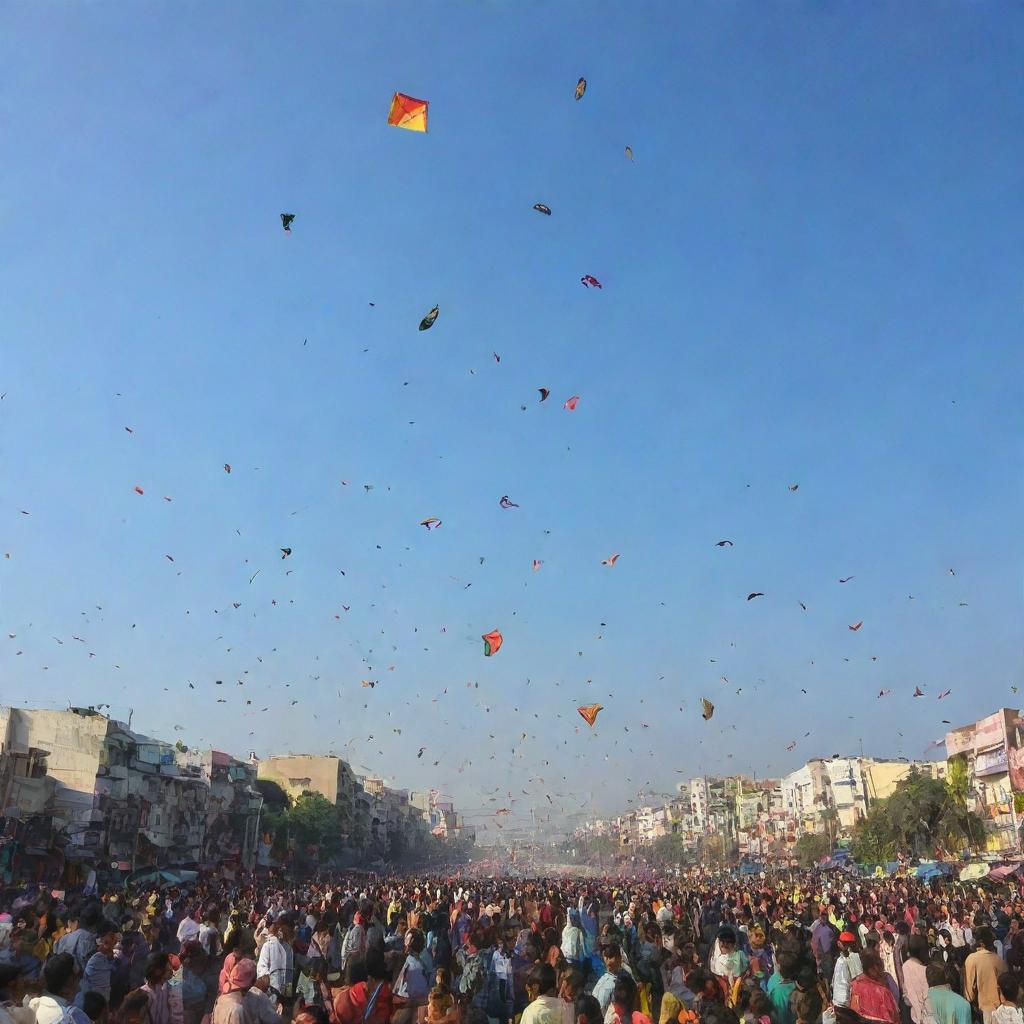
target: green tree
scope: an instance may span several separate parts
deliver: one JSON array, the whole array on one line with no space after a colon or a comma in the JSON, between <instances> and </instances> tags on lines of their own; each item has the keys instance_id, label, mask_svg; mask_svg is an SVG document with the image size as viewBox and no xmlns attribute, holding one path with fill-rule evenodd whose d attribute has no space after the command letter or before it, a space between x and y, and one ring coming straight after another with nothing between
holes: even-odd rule
<instances>
[{"instance_id":1,"label":"green tree","mask_svg":"<svg viewBox=\"0 0 1024 1024\"><path fill-rule=\"evenodd\" d=\"M657 859L670 865L677 865L684 860L684 847L681 836L677 834L668 834L656 838L652 845L652 851Z\"/></svg>"},{"instance_id":2,"label":"green tree","mask_svg":"<svg viewBox=\"0 0 1024 1024\"><path fill-rule=\"evenodd\" d=\"M296 799L288 813L288 825L291 837L302 846L314 845L319 846L322 860L340 851L342 844L342 831L340 819L336 807L321 794L313 793L304 793Z\"/></svg>"},{"instance_id":3,"label":"green tree","mask_svg":"<svg viewBox=\"0 0 1024 1024\"><path fill-rule=\"evenodd\" d=\"M831 854L833 849L833 845L828 835L819 833L802 835L797 840L793 850L793 855L802 866L808 867L812 866Z\"/></svg>"}]
</instances>

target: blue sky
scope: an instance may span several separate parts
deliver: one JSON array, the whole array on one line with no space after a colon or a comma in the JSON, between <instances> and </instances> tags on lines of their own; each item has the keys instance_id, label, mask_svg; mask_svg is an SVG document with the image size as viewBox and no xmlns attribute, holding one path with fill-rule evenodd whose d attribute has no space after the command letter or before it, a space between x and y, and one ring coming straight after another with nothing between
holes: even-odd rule
<instances>
[{"instance_id":1,"label":"blue sky","mask_svg":"<svg viewBox=\"0 0 1024 1024\"><path fill-rule=\"evenodd\" d=\"M150 733L237 751L335 751L403 786L441 789L469 808L508 805L554 815L619 807L699 771L781 773L833 751L919 756L931 740L1008 702L1021 675L1021 314L1022 14L1012 4L372 3L8 4L0 53L5 67L0 417L0 676L4 701L106 703ZM385 125L395 89L431 101L427 136ZM505 647L485 661L480 634L502 629ZM591 732L574 708L597 700L606 707ZM442 313L429 333L416 327L435 302ZM699 718L701 695L718 705L711 724Z\"/></svg>"}]
</instances>

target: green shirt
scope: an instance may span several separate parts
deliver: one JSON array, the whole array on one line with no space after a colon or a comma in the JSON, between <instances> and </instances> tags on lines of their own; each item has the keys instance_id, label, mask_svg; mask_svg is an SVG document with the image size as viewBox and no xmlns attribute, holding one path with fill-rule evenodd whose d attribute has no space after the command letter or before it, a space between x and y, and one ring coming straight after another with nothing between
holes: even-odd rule
<instances>
[{"instance_id":1,"label":"green shirt","mask_svg":"<svg viewBox=\"0 0 1024 1024\"><path fill-rule=\"evenodd\" d=\"M795 987L795 981L780 981L769 993L769 999L775 1011L775 1024L795 1024L795 1017L790 1007L790 997Z\"/></svg>"},{"instance_id":2,"label":"green shirt","mask_svg":"<svg viewBox=\"0 0 1024 1024\"><path fill-rule=\"evenodd\" d=\"M972 1014L971 1007L968 1001L947 987L929 987L927 998L927 1005L934 1017L937 1024L972 1024Z\"/></svg>"}]
</instances>

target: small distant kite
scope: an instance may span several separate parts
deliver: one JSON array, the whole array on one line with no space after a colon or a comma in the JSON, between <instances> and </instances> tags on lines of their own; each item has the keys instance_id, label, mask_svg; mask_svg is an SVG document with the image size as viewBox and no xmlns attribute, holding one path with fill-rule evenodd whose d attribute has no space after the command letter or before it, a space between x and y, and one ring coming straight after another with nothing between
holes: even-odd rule
<instances>
[{"instance_id":1,"label":"small distant kite","mask_svg":"<svg viewBox=\"0 0 1024 1024\"><path fill-rule=\"evenodd\" d=\"M581 283L586 287L591 287L603 290L603 285L593 276L588 274L581 277Z\"/></svg>"},{"instance_id":2,"label":"small distant kite","mask_svg":"<svg viewBox=\"0 0 1024 1024\"><path fill-rule=\"evenodd\" d=\"M278 549L282 552L282 560L288 557L292 554L292 550L289 546L285 548Z\"/></svg>"},{"instance_id":3,"label":"small distant kite","mask_svg":"<svg viewBox=\"0 0 1024 1024\"><path fill-rule=\"evenodd\" d=\"M484 653L485 657L491 657L499 651L503 643L503 636L497 629L487 634L481 635L484 642Z\"/></svg>"},{"instance_id":4,"label":"small distant kite","mask_svg":"<svg viewBox=\"0 0 1024 1024\"><path fill-rule=\"evenodd\" d=\"M892 692L891 689L884 689L879 691L878 698L885 696L891 695Z\"/></svg>"},{"instance_id":5,"label":"small distant kite","mask_svg":"<svg viewBox=\"0 0 1024 1024\"><path fill-rule=\"evenodd\" d=\"M722 547L731 546L735 546L731 540L721 540L714 546Z\"/></svg>"},{"instance_id":6,"label":"small distant kite","mask_svg":"<svg viewBox=\"0 0 1024 1024\"><path fill-rule=\"evenodd\" d=\"M534 559L532 563L532 570L535 572L539 570L543 564L543 561L541 560Z\"/></svg>"},{"instance_id":7,"label":"small distant kite","mask_svg":"<svg viewBox=\"0 0 1024 1024\"><path fill-rule=\"evenodd\" d=\"M626 144L625 149L625 154L630 161L634 161L634 154L630 146Z\"/></svg>"},{"instance_id":8,"label":"small distant kite","mask_svg":"<svg viewBox=\"0 0 1024 1024\"><path fill-rule=\"evenodd\" d=\"M426 133L429 101L414 98L396 91L393 98L387 124L413 131Z\"/></svg>"},{"instance_id":9,"label":"small distant kite","mask_svg":"<svg viewBox=\"0 0 1024 1024\"><path fill-rule=\"evenodd\" d=\"M764 596L764 592L753 592L748 595L746 599L748 602L758 597Z\"/></svg>"},{"instance_id":10,"label":"small distant kite","mask_svg":"<svg viewBox=\"0 0 1024 1024\"><path fill-rule=\"evenodd\" d=\"M280 216L283 228L286 233L291 233L291 223L295 220L295 215L290 213L282 213Z\"/></svg>"},{"instance_id":11,"label":"small distant kite","mask_svg":"<svg viewBox=\"0 0 1024 1024\"><path fill-rule=\"evenodd\" d=\"M602 560L601 564L605 566L612 567L615 565L620 556L620 553L614 553L606 559Z\"/></svg>"},{"instance_id":12,"label":"small distant kite","mask_svg":"<svg viewBox=\"0 0 1024 1024\"><path fill-rule=\"evenodd\" d=\"M138 494L143 496L144 492L143 488L139 486L134 486L134 491Z\"/></svg>"},{"instance_id":13,"label":"small distant kite","mask_svg":"<svg viewBox=\"0 0 1024 1024\"><path fill-rule=\"evenodd\" d=\"M863 620L861 620L856 623L848 626L848 630L856 632L863 626Z\"/></svg>"},{"instance_id":14,"label":"small distant kite","mask_svg":"<svg viewBox=\"0 0 1024 1024\"><path fill-rule=\"evenodd\" d=\"M838 581L840 584L844 584L854 579L854 576L843 578L839 578Z\"/></svg>"},{"instance_id":15,"label":"small distant kite","mask_svg":"<svg viewBox=\"0 0 1024 1024\"><path fill-rule=\"evenodd\" d=\"M580 76L575 89L575 98L578 102L584 96L587 85L586 79Z\"/></svg>"},{"instance_id":16,"label":"small distant kite","mask_svg":"<svg viewBox=\"0 0 1024 1024\"><path fill-rule=\"evenodd\" d=\"M797 744L795 740L786 746L787 751L791 751L794 750Z\"/></svg>"},{"instance_id":17,"label":"small distant kite","mask_svg":"<svg viewBox=\"0 0 1024 1024\"><path fill-rule=\"evenodd\" d=\"M545 401L549 397L550 391L549 389L542 387L537 389L540 394L540 402Z\"/></svg>"},{"instance_id":18,"label":"small distant kite","mask_svg":"<svg viewBox=\"0 0 1024 1024\"><path fill-rule=\"evenodd\" d=\"M419 525L424 526L429 532L432 528L434 529L438 528L442 525L442 521L435 517L430 517L422 521L421 521Z\"/></svg>"},{"instance_id":19,"label":"small distant kite","mask_svg":"<svg viewBox=\"0 0 1024 1024\"><path fill-rule=\"evenodd\" d=\"M422 331L428 330L432 326L439 316L439 307L435 305L421 321L419 325L419 330Z\"/></svg>"},{"instance_id":20,"label":"small distant kite","mask_svg":"<svg viewBox=\"0 0 1024 1024\"><path fill-rule=\"evenodd\" d=\"M536 203L533 207L534 210L550 217L552 211L547 205L540 203Z\"/></svg>"},{"instance_id":21,"label":"small distant kite","mask_svg":"<svg viewBox=\"0 0 1024 1024\"><path fill-rule=\"evenodd\" d=\"M361 683L362 687L367 688L374 688L377 684L377 680L362 680Z\"/></svg>"},{"instance_id":22,"label":"small distant kite","mask_svg":"<svg viewBox=\"0 0 1024 1024\"><path fill-rule=\"evenodd\" d=\"M792 485L788 485L788 489L792 492L796 492L799 488L799 484L790 484Z\"/></svg>"},{"instance_id":23,"label":"small distant kite","mask_svg":"<svg viewBox=\"0 0 1024 1024\"><path fill-rule=\"evenodd\" d=\"M914 692L912 696L916 698L917 697L922 697L925 695L923 690L919 686L915 686Z\"/></svg>"},{"instance_id":24,"label":"small distant kite","mask_svg":"<svg viewBox=\"0 0 1024 1024\"><path fill-rule=\"evenodd\" d=\"M231 465L227 463L225 463L223 467L224 471L228 474L230 475L232 471Z\"/></svg>"},{"instance_id":25,"label":"small distant kite","mask_svg":"<svg viewBox=\"0 0 1024 1024\"><path fill-rule=\"evenodd\" d=\"M599 704L592 704L588 705L577 707L578 712L589 726L593 727L594 723L599 712L603 710L603 706Z\"/></svg>"},{"instance_id":26,"label":"small distant kite","mask_svg":"<svg viewBox=\"0 0 1024 1024\"><path fill-rule=\"evenodd\" d=\"M702 697L701 699L702 713L703 720L710 720L714 713L715 708L714 704L707 699Z\"/></svg>"},{"instance_id":27,"label":"small distant kite","mask_svg":"<svg viewBox=\"0 0 1024 1024\"><path fill-rule=\"evenodd\" d=\"M939 694L937 699L939 700L943 699L951 694L951 689L948 689Z\"/></svg>"},{"instance_id":28,"label":"small distant kite","mask_svg":"<svg viewBox=\"0 0 1024 1024\"><path fill-rule=\"evenodd\" d=\"M564 409L570 411L575 411L580 400L580 396L574 395L565 402L563 406Z\"/></svg>"},{"instance_id":29,"label":"small distant kite","mask_svg":"<svg viewBox=\"0 0 1024 1024\"><path fill-rule=\"evenodd\" d=\"M519 504L512 502L507 494L501 497L499 504L503 509L520 508Z\"/></svg>"}]
</instances>

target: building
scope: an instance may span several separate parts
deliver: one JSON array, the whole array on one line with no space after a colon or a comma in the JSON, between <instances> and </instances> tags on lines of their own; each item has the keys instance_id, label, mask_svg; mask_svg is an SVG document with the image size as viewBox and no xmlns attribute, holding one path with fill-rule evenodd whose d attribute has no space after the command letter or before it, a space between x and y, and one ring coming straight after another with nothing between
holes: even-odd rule
<instances>
[{"instance_id":1,"label":"building","mask_svg":"<svg viewBox=\"0 0 1024 1024\"><path fill-rule=\"evenodd\" d=\"M1014 804L1014 794L1024 793L1024 723L1018 709L1002 708L985 718L950 731L945 738L948 767L951 775L954 769L965 772L968 806L982 817L986 826L986 848L993 852L1016 851L1020 848L1017 813Z\"/></svg>"}]
</instances>

